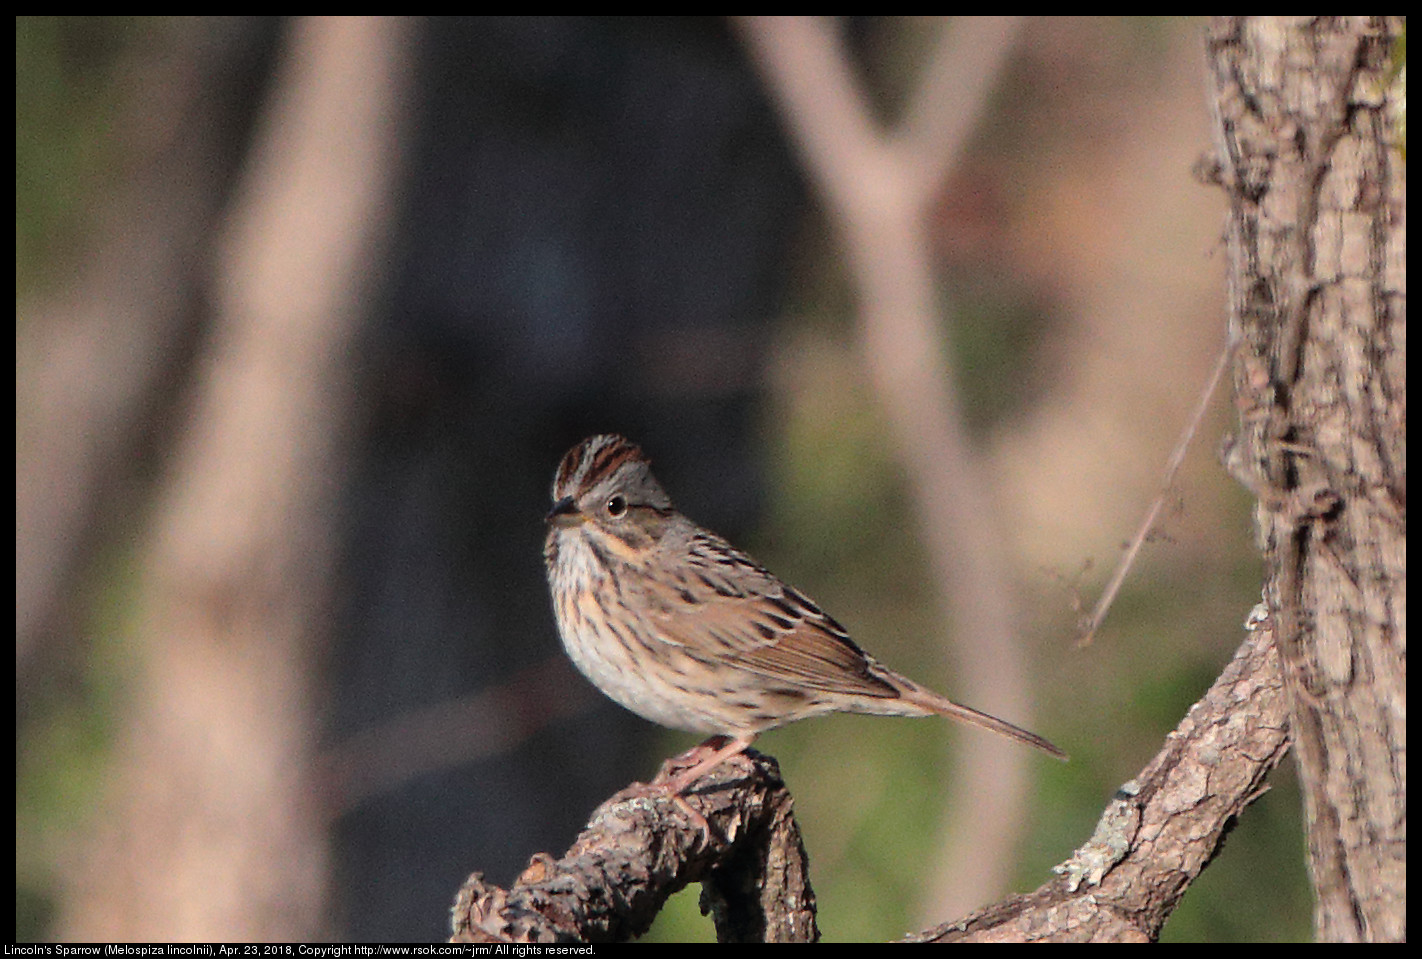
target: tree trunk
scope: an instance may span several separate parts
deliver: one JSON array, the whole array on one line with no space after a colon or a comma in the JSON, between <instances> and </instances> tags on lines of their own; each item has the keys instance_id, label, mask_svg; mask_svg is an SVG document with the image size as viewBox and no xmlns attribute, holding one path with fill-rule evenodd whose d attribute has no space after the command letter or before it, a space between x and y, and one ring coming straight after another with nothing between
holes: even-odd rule
<instances>
[{"instance_id":1,"label":"tree trunk","mask_svg":"<svg viewBox=\"0 0 1422 959\"><path fill-rule=\"evenodd\" d=\"M1227 459L1233 471L1258 495L1257 519L1267 570L1264 598L1282 656L1307 819L1309 863L1316 896L1315 933L1320 941L1398 941L1406 938L1405 401L1405 168L1401 100L1406 79L1397 80L1399 18L1220 18L1210 21L1207 53L1217 114L1218 176L1232 201L1228 238L1235 382L1241 422Z\"/></svg>"}]
</instances>

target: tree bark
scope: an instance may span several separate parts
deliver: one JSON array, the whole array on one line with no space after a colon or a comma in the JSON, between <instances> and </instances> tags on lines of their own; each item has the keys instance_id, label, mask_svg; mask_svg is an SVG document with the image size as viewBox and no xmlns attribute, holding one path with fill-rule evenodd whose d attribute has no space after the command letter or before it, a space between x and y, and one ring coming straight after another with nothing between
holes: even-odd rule
<instances>
[{"instance_id":1,"label":"tree bark","mask_svg":"<svg viewBox=\"0 0 1422 959\"><path fill-rule=\"evenodd\" d=\"M817 942L815 897L808 878L808 860L793 813L793 802L774 760L752 750L731 758L707 774L686 796L675 798L653 787L635 783L600 806L567 854L560 861L539 853L508 890L489 884L476 872L461 886L451 911L452 942L510 942L551 943L624 941L644 934L667 899L691 882L702 882L701 909L713 917L719 942ZM666 762L657 780L664 781L693 763L692 752Z\"/></svg>"},{"instance_id":2,"label":"tree bark","mask_svg":"<svg viewBox=\"0 0 1422 959\"><path fill-rule=\"evenodd\" d=\"M1307 818L1309 865L1316 896L1315 933L1321 941L1398 941L1406 938L1405 401L1405 160L1393 93L1395 42L1404 27L1399 18L1220 17L1209 23L1207 54L1216 108L1217 176L1232 202L1228 230L1232 343L1240 429L1226 456L1232 471L1259 496L1256 514L1267 570L1264 597L1283 665Z\"/></svg>"}]
</instances>

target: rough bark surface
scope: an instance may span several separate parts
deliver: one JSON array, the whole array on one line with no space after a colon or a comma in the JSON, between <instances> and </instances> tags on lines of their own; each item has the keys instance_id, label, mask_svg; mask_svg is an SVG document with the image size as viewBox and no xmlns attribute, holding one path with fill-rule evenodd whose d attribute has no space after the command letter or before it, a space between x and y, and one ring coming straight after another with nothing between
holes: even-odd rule
<instances>
[{"instance_id":1,"label":"rough bark surface","mask_svg":"<svg viewBox=\"0 0 1422 959\"><path fill-rule=\"evenodd\" d=\"M1283 18L1215 18L1209 26L1207 55L1217 113L1215 174L1232 202L1228 232L1235 381L1242 423L1227 460L1235 474L1258 495L1257 521L1268 570L1265 594L1287 681L1307 818L1310 870L1316 893L1315 934L1323 941L1398 940L1406 938L1405 397L1405 165L1394 100L1396 42L1403 24L1393 17Z\"/></svg>"},{"instance_id":2,"label":"rough bark surface","mask_svg":"<svg viewBox=\"0 0 1422 959\"><path fill-rule=\"evenodd\" d=\"M480 873L473 873L460 890L451 912L453 942L621 942L644 934L667 899L693 881L703 883L702 910L712 915L721 942L816 942L815 897L808 881L808 861L792 811L793 803L774 760L753 751L731 758L705 776L680 800L638 783L612 797L595 811L586 828L560 860L539 853L508 890L486 883ZM675 775L680 756L666 763L659 780Z\"/></svg>"}]
</instances>

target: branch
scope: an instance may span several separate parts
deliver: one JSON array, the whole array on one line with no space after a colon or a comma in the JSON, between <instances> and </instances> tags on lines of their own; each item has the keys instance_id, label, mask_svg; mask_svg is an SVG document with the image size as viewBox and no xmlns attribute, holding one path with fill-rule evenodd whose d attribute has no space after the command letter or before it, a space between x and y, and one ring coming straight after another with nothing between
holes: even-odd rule
<instances>
[{"instance_id":1,"label":"branch","mask_svg":"<svg viewBox=\"0 0 1422 959\"><path fill-rule=\"evenodd\" d=\"M528 942L621 941L644 934L667 899L693 881L703 882L702 908L712 913L720 941L816 941L815 902L807 874L807 859L792 812L792 801L773 759L752 751L723 763L684 804L636 783L605 802L561 861L537 854L508 891L487 883L475 872L460 890L452 910L453 942ZM1190 885L1215 856L1240 813L1267 790L1264 782L1290 745L1287 704L1269 620L1250 635L1207 693L1194 704L1158 753L1108 804L1092 837L1055 871L1060 875L1030 894L1012 897L956 921L913 935L904 941L1154 941ZM679 760L665 763L660 778L673 775ZM706 836L694 816L704 816L712 828Z\"/></svg>"},{"instance_id":2,"label":"branch","mask_svg":"<svg viewBox=\"0 0 1422 959\"><path fill-rule=\"evenodd\" d=\"M1108 804L1091 839L1068 860L1053 869L1062 876L1027 894L984 908L963 919L911 937L908 941L1154 941L1187 889L1217 853L1239 814L1267 789L1263 781L1284 756L1290 743L1288 708L1271 624L1264 624L1246 640L1205 696L1194 704L1154 758Z\"/></svg>"},{"instance_id":3,"label":"branch","mask_svg":"<svg viewBox=\"0 0 1422 959\"><path fill-rule=\"evenodd\" d=\"M585 829L560 861L539 853L508 890L486 883L479 872L471 875L457 895L451 914L453 942L619 942L644 934L667 899L693 881L703 882L702 909L712 914L720 941L816 941L815 900L807 877L808 862L792 811L793 804L774 759L749 751L722 764L703 778L697 790L677 801L639 783L620 791L596 810ZM678 758L665 763L658 779L675 774ZM703 831L698 815L710 826Z\"/></svg>"}]
</instances>

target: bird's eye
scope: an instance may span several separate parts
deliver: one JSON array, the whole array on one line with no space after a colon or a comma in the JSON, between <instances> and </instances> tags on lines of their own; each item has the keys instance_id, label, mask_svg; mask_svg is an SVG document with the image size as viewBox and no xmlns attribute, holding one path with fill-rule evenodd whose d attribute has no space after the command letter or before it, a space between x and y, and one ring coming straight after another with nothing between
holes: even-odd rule
<instances>
[{"instance_id":1,"label":"bird's eye","mask_svg":"<svg viewBox=\"0 0 1422 959\"><path fill-rule=\"evenodd\" d=\"M620 494L615 494L607 500L606 508L607 512L611 517L616 518L622 516L627 511L628 505L626 498Z\"/></svg>"}]
</instances>

